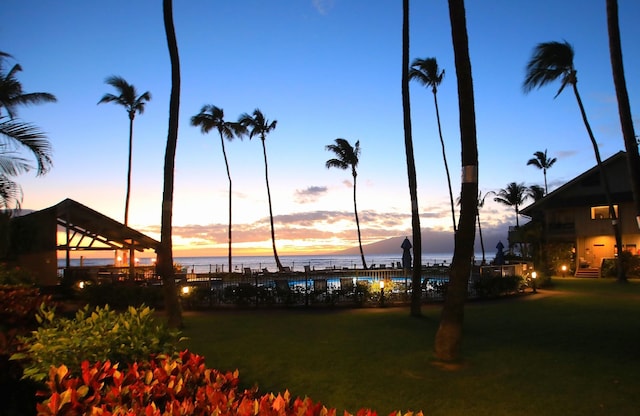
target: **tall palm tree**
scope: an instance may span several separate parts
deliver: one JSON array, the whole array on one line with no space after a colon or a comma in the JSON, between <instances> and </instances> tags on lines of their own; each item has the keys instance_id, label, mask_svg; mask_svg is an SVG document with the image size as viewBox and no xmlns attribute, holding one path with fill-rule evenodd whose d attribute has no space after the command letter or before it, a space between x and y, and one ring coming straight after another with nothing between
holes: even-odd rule
<instances>
[{"instance_id":1,"label":"tall palm tree","mask_svg":"<svg viewBox=\"0 0 640 416\"><path fill-rule=\"evenodd\" d=\"M610 56L613 78L615 86L622 132L625 146L627 161L635 204L636 216L638 227L640 227L640 156L636 139L625 78L621 47L620 32L618 18L618 7L617 0L607 0L606 3L608 32Z\"/></svg>"},{"instance_id":2,"label":"tall palm tree","mask_svg":"<svg viewBox=\"0 0 640 416\"><path fill-rule=\"evenodd\" d=\"M573 64L574 52L573 47L567 42L558 42L554 41L541 43L536 46L526 68L526 74L523 87L525 93L548 84L560 78L561 85L554 98L558 96L568 84L572 87L585 126L592 145L602 181L608 206L617 247L622 249L622 239L616 212L613 205L610 188L605 169L602 165L599 149L586 114L577 86L577 71ZM616 259L618 281L626 281L626 277L620 263L619 259Z\"/></svg>"},{"instance_id":3,"label":"tall palm tree","mask_svg":"<svg viewBox=\"0 0 640 416\"><path fill-rule=\"evenodd\" d=\"M325 149L334 153L336 157L327 160L325 165L327 169L334 167L345 170L351 167L351 172L353 179L353 200L358 239L363 269L367 269L361 241L361 234L357 206L356 196L357 180L357 167L359 162L360 148L360 142L357 140L354 147L346 140L342 138L336 138L334 144L326 145Z\"/></svg>"},{"instance_id":4,"label":"tall palm tree","mask_svg":"<svg viewBox=\"0 0 640 416\"><path fill-rule=\"evenodd\" d=\"M555 158L548 158L547 153L547 148L544 152L540 151L536 151L534 154L535 157L528 160L527 165L533 165L539 169L543 170L544 180L544 194L548 193L547 178L546 174L548 169L552 167L555 163L557 159Z\"/></svg>"},{"instance_id":5,"label":"tall palm tree","mask_svg":"<svg viewBox=\"0 0 640 416\"><path fill-rule=\"evenodd\" d=\"M214 128L219 132L222 151L224 158L229 185L228 198L228 261L229 273L233 272L232 271L232 181L224 141L225 138L230 141L237 137L241 137L245 130L240 123L224 121L224 110L213 105L204 105L199 113L191 118L191 124L194 126L200 126L203 134L207 133Z\"/></svg>"},{"instance_id":6,"label":"tall palm tree","mask_svg":"<svg viewBox=\"0 0 640 416\"><path fill-rule=\"evenodd\" d=\"M164 165L164 174L161 219L161 241L157 254L157 270L163 282L164 293L169 327L179 328L183 325L181 308L177 293L173 264L172 239L172 221L174 180L175 158L178 136L180 96L180 64L173 17L172 0L163 0L163 19L171 65L171 86L168 131Z\"/></svg>"},{"instance_id":7,"label":"tall palm tree","mask_svg":"<svg viewBox=\"0 0 640 416\"><path fill-rule=\"evenodd\" d=\"M5 61L13 56L0 50L0 110L4 110L10 119L14 119L17 115L17 107L22 106L52 102L57 102L56 97L52 94L44 92L27 93L23 91L22 83L16 78L16 74L23 70L19 64L14 64L9 70L5 72Z\"/></svg>"},{"instance_id":8,"label":"tall palm tree","mask_svg":"<svg viewBox=\"0 0 640 416\"><path fill-rule=\"evenodd\" d=\"M5 73L5 61L12 56L4 52L0 52L0 207L5 208L15 207L19 209L22 201L22 190L19 184L11 178L34 168L30 161L20 155L20 150L25 149L35 157L37 176L46 174L52 166L52 147L45 134L32 124L16 119L18 106L37 104L56 101L55 96L49 93L25 93L21 83L15 75L23 69L17 63Z\"/></svg>"},{"instance_id":9,"label":"tall palm tree","mask_svg":"<svg viewBox=\"0 0 640 416\"><path fill-rule=\"evenodd\" d=\"M478 200L477 220L479 236L481 246L482 254L482 265L486 264L485 250L482 232L480 216L480 209L484 207L486 197L495 193L492 191L488 191L483 196L482 191L478 191Z\"/></svg>"},{"instance_id":10,"label":"tall palm tree","mask_svg":"<svg viewBox=\"0 0 640 416\"><path fill-rule=\"evenodd\" d=\"M271 231L272 246L276 265L279 271L284 270L277 253L275 238L275 234L272 207L271 196L268 177L268 166L266 148L266 136L276 128L277 120L270 121L264 117L263 113L259 109L255 109L251 115L245 113L241 115L238 122L249 132L249 138L251 139L255 136L259 136L261 140L265 165L265 176L268 200Z\"/></svg>"},{"instance_id":11,"label":"tall palm tree","mask_svg":"<svg viewBox=\"0 0 640 416\"><path fill-rule=\"evenodd\" d=\"M411 63L411 67L409 71L409 80L415 80L426 87L430 87L433 94L439 135L442 150L442 154L447 178L454 233L457 229L454 206L454 201L450 175L447 160L441 126L437 96L437 90L443 79L445 72L444 68L440 72L436 58L430 58L422 59L418 58Z\"/></svg>"},{"instance_id":12,"label":"tall palm tree","mask_svg":"<svg viewBox=\"0 0 640 416\"><path fill-rule=\"evenodd\" d=\"M409 71L410 42L409 31L409 0L403 0L402 50L402 62L401 85L403 116L404 141L409 189L411 204L412 229L413 247L413 254L414 262L412 272L412 287L410 309L410 315L416 317L421 316L422 274L422 255L421 232L417 191L417 179L412 136L411 115L408 71Z\"/></svg>"},{"instance_id":13,"label":"tall palm tree","mask_svg":"<svg viewBox=\"0 0 640 416\"><path fill-rule=\"evenodd\" d=\"M519 227L519 207L525 202L528 197L527 192L527 186L526 188L523 183L510 182L507 187L499 190L494 198L494 201L507 206L514 207L516 218L516 227Z\"/></svg>"},{"instance_id":14,"label":"tall palm tree","mask_svg":"<svg viewBox=\"0 0 640 416\"><path fill-rule=\"evenodd\" d=\"M434 348L435 357L440 361L447 362L456 361L459 357L464 317L464 307L467 296L468 279L471 273L471 262L475 237L475 225L477 214L478 190L478 151L475 118L475 109L472 74L469 52L464 0L449 0L449 10L458 89L459 117L461 144L461 164L462 170L460 219L455 238L454 254L450 271L449 283L441 314L440 323L435 337Z\"/></svg>"},{"instance_id":15,"label":"tall palm tree","mask_svg":"<svg viewBox=\"0 0 640 416\"><path fill-rule=\"evenodd\" d=\"M124 226L128 225L128 221L131 181L132 159L133 129L133 125L136 113L143 114L145 107L145 103L151 100L151 95L148 90L139 96L135 87L127 82L124 78L117 76L111 76L105 79L106 84L110 85L116 89L117 95L109 93L105 94L100 100L98 104L113 102L124 107L127 112L129 119L129 133L128 156L127 186L126 191L124 222Z\"/></svg>"}]
</instances>

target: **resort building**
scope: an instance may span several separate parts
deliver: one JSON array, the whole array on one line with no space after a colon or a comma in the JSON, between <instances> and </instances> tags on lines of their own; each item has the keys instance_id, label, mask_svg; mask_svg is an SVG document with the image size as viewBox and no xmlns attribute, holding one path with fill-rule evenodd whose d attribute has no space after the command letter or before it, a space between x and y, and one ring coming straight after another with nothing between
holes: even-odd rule
<instances>
[{"instance_id":1,"label":"resort building","mask_svg":"<svg viewBox=\"0 0 640 416\"><path fill-rule=\"evenodd\" d=\"M637 254L640 246L640 230L637 222L628 168L626 158L626 153L621 151L602 162L608 181L615 212L619 220L622 237L622 246L617 248L603 184L601 178L600 169L596 166L583 173L529 206L521 210L522 215L530 218L530 222L522 226L518 232L510 233L511 244L515 241L541 245L550 257L558 254L549 252L559 248L569 251L570 264L569 270L575 270L576 276L599 277L604 259L614 258L622 250ZM549 258L547 260L557 268L562 267Z\"/></svg>"}]
</instances>

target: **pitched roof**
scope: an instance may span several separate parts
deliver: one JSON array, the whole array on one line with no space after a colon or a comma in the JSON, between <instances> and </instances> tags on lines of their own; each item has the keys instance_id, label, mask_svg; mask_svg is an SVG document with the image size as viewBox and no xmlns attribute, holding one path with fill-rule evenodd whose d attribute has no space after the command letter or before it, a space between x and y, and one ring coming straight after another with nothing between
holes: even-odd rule
<instances>
[{"instance_id":1,"label":"pitched roof","mask_svg":"<svg viewBox=\"0 0 640 416\"><path fill-rule=\"evenodd\" d=\"M589 205L606 205L606 197L601 180L600 168L596 165L548 194L543 198L524 208L519 212L523 215L530 217L536 213L544 210L562 207L571 207ZM626 159L625 151L620 151L602 162L602 166L606 170L612 198L614 203L627 202L633 200Z\"/></svg>"},{"instance_id":2,"label":"pitched roof","mask_svg":"<svg viewBox=\"0 0 640 416\"><path fill-rule=\"evenodd\" d=\"M44 217L49 216L55 216L57 225L66 229L76 237L68 248L66 243L58 245L58 249L95 250L126 249L132 248L141 251L147 249L157 249L160 244L157 240L151 238L142 233L108 217L101 213L71 199L66 199L53 206L21 217L20 220L27 220L32 216Z\"/></svg>"}]
</instances>

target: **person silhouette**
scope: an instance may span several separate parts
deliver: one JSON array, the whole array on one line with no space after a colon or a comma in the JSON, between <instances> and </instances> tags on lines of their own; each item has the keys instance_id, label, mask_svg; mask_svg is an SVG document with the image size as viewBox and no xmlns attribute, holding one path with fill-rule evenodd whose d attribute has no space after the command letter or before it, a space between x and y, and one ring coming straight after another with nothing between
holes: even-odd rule
<instances>
[{"instance_id":1,"label":"person silhouette","mask_svg":"<svg viewBox=\"0 0 640 416\"><path fill-rule=\"evenodd\" d=\"M407 270L412 268L411 267L412 260L411 251L412 245L407 236L405 239L402 244L401 247L403 250L403 254L402 259L403 269Z\"/></svg>"}]
</instances>

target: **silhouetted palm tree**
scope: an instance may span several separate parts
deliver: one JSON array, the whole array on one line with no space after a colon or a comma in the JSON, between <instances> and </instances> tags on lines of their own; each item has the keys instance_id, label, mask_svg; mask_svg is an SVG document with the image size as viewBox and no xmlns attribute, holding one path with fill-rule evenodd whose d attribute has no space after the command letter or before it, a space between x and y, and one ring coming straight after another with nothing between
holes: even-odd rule
<instances>
[{"instance_id":1,"label":"silhouetted palm tree","mask_svg":"<svg viewBox=\"0 0 640 416\"><path fill-rule=\"evenodd\" d=\"M116 89L117 95L109 93L105 94L100 100L98 104L113 102L124 107L127 112L129 119L129 133L128 156L127 186L126 191L124 221L124 225L128 225L128 220L131 182L132 158L133 130L133 125L136 113L144 113L145 103L151 100L151 94L147 91L139 96L136 88L121 77L117 76L111 76L105 79L105 83L110 85Z\"/></svg>"},{"instance_id":2,"label":"silhouetted palm tree","mask_svg":"<svg viewBox=\"0 0 640 416\"><path fill-rule=\"evenodd\" d=\"M554 98L558 96L567 85L571 86L577 101L582 118L592 145L602 180L614 232L617 248L622 249L622 240L616 213L613 204L609 185L605 169L602 165L599 149L588 120L577 86L577 72L573 64L574 54L573 46L566 42L547 42L538 44L535 48L532 56L527 65L526 75L523 87L525 93L560 79L561 85ZM617 260L618 281L626 280L623 269Z\"/></svg>"},{"instance_id":3,"label":"silhouetted palm tree","mask_svg":"<svg viewBox=\"0 0 640 416\"><path fill-rule=\"evenodd\" d=\"M413 147L411 121L411 116L409 82L409 59L410 51L409 45L410 41L409 32L409 0L403 0L402 50L401 93L402 97L403 123L405 150L411 206L413 249L413 254L414 262L412 272L412 287L410 309L410 315L416 317L421 316L422 276L422 243L417 190L417 179Z\"/></svg>"},{"instance_id":4,"label":"silhouetted palm tree","mask_svg":"<svg viewBox=\"0 0 640 416\"><path fill-rule=\"evenodd\" d=\"M163 19L171 66L171 86L167 143L165 153L161 224L161 241L157 257L158 261L157 270L163 282L165 301L169 326L175 328L182 327L182 315L181 306L178 298L173 265L172 238L172 224L173 202L175 157L178 137L180 94L180 63L173 18L172 0L163 0Z\"/></svg>"},{"instance_id":5,"label":"silhouetted palm tree","mask_svg":"<svg viewBox=\"0 0 640 416\"><path fill-rule=\"evenodd\" d=\"M37 176L46 174L52 166L52 149L46 135L33 125L16 119L18 106L37 104L56 101L56 97L49 93L25 93L21 83L16 77L17 73L23 69L16 63L9 71L5 72L5 61L12 56L0 51L0 207L5 208L15 207L19 210L22 200L22 190L19 184L11 178L34 169L29 160L20 156L20 149L27 149L35 158Z\"/></svg>"},{"instance_id":6,"label":"silhouetted palm tree","mask_svg":"<svg viewBox=\"0 0 640 416\"><path fill-rule=\"evenodd\" d=\"M480 216L480 209L484 207L485 200L488 195L494 194L493 190L488 192L483 195L481 190L478 193L478 200L477 221L478 225L479 237L481 245L482 255L482 265L486 264L485 250L482 232Z\"/></svg>"},{"instance_id":7,"label":"silhouetted palm tree","mask_svg":"<svg viewBox=\"0 0 640 416\"><path fill-rule=\"evenodd\" d=\"M615 86L622 132L625 145L627 163L635 204L636 217L640 227L640 156L638 148L638 142L635 133L625 78L621 47L620 32L618 18L618 7L617 0L607 0L606 3L608 32L610 56L614 84Z\"/></svg>"},{"instance_id":8,"label":"silhouetted palm tree","mask_svg":"<svg viewBox=\"0 0 640 416\"><path fill-rule=\"evenodd\" d=\"M536 202L542 199L546 194L545 189L543 188L539 185L530 185L526 190L526 197L530 198L535 202Z\"/></svg>"},{"instance_id":9,"label":"silhouetted palm tree","mask_svg":"<svg viewBox=\"0 0 640 416\"><path fill-rule=\"evenodd\" d=\"M358 214L356 197L357 181L357 167L359 162L360 148L360 144L358 140L353 147L347 140L340 138L336 138L334 144L326 145L325 149L334 153L337 157L327 160L325 165L327 169L334 167L345 170L351 167L351 172L353 179L353 199L359 246L363 268L367 269L361 241L361 234Z\"/></svg>"},{"instance_id":10,"label":"silhouetted palm tree","mask_svg":"<svg viewBox=\"0 0 640 416\"><path fill-rule=\"evenodd\" d=\"M6 111L8 117L13 120L17 115L17 107L50 102L57 102L56 97L52 94L44 92L24 93L21 82L16 78L16 74L23 69L18 63L14 65L5 73L5 66L6 58L11 58L10 54L4 52L0 52L0 109Z\"/></svg>"},{"instance_id":11,"label":"silhouetted palm tree","mask_svg":"<svg viewBox=\"0 0 640 416\"><path fill-rule=\"evenodd\" d=\"M507 187L499 190L494 198L494 201L507 206L514 207L516 216L516 227L519 227L519 208L525 201L528 197L527 192L527 186L526 188L523 183L510 182Z\"/></svg>"},{"instance_id":12,"label":"silhouetted palm tree","mask_svg":"<svg viewBox=\"0 0 640 416\"><path fill-rule=\"evenodd\" d=\"M533 165L539 169L543 170L544 182L544 194L548 193L547 178L546 174L548 169L552 167L555 163L557 159L555 158L547 158L547 148L544 152L540 151L536 151L534 154L535 158L528 159L527 165Z\"/></svg>"},{"instance_id":13,"label":"silhouetted palm tree","mask_svg":"<svg viewBox=\"0 0 640 416\"><path fill-rule=\"evenodd\" d=\"M475 116L475 106L464 2L463 0L449 0L449 12L457 78L460 127L462 180L461 185L461 206L458 229L455 235L455 245L448 287L434 344L434 353L437 360L447 362L459 360L465 304L474 246L478 196L478 153Z\"/></svg>"},{"instance_id":14,"label":"silhouetted palm tree","mask_svg":"<svg viewBox=\"0 0 640 416\"><path fill-rule=\"evenodd\" d=\"M228 261L229 273L233 272L232 271L232 181L224 141L225 138L231 141L236 137L240 137L245 131L241 124L236 122L229 122L224 120L224 110L213 105L204 105L199 113L191 118L191 124L194 126L200 126L203 134L207 133L214 128L219 132L222 151L224 158L229 185L228 198Z\"/></svg>"},{"instance_id":15,"label":"silhouetted palm tree","mask_svg":"<svg viewBox=\"0 0 640 416\"><path fill-rule=\"evenodd\" d=\"M430 87L433 94L439 135L442 150L442 154L447 178L454 233L457 229L454 206L454 201L450 176L445 149L445 145L442 133L437 96L437 90L443 79L445 73L444 69L440 72L436 58L431 58L421 59L417 58L411 63L411 67L409 71L409 79L417 81L424 86Z\"/></svg>"},{"instance_id":16,"label":"silhouetted palm tree","mask_svg":"<svg viewBox=\"0 0 640 416\"><path fill-rule=\"evenodd\" d=\"M276 128L277 120L271 122L265 118L263 114L259 109L255 109L252 115L245 113L240 116L239 123L248 130L250 139L255 136L259 136L261 140L265 165L265 176L268 200L270 220L272 245L276 265L279 271L284 270L277 253L275 239L275 234L273 218L271 197L268 176L268 166L266 148L266 135Z\"/></svg>"}]
</instances>

